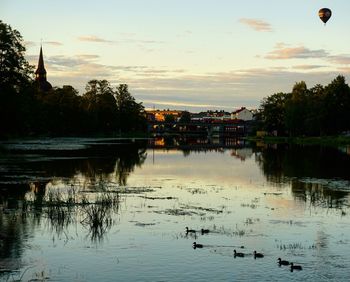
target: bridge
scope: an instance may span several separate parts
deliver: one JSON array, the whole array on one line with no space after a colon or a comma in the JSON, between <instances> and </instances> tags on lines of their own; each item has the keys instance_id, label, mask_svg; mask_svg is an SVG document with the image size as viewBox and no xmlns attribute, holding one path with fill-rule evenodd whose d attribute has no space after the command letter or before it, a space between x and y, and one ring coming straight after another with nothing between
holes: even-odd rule
<instances>
[{"instance_id":1,"label":"bridge","mask_svg":"<svg viewBox=\"0 0 350 282\"><path fill-rule=\"evenodd\" d=\"M244 136L248 134L252 128L252 121L232 120L234 121L192 121L188 123L175 122L155 121L148 121L148 132L157 135L169 134L180 135L193 135L212 136L225 137L240 136Z\"/></svg>"}]
</instances>

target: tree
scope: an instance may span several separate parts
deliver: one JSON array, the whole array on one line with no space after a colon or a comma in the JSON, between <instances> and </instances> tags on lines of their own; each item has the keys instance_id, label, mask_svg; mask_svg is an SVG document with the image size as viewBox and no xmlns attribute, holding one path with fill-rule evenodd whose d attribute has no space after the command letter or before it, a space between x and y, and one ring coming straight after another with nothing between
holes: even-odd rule
<instances>
[{"instance_id":1,"label":"tree","mask_svg":"<svg viewBox=\"0 0 350 282\"><path fill-rule=\"evenodd\" d=\"M282 93L277 93L267 97L263 99L260 107L260 111L262 114L263 125L265 130L270 131L277 130L279 135L285 133L285 107L286 101L290 98L290 94L286 94L281 92Z\"/></svg>"},{"instance_id":2,"label":"tree","mask_svg":"<svg viewBox=\"0 0 350 282\"><path fill-rule=\"evenodd\" d=\"M308 91L306 83L303 81L295 84L292 91L290 99L286 102L285 109L285 119L286 129L289 131L290 135L299 135L305 132L305 128L304 124L306 117L307 110L306 103L308 96Z\"/></svg>"},{"instance_id":3,"label":"tree","mask_svg":"<svg viewBox=\"0 0 350 282\"><path fill-rule=\"evenodd\" d=\"M182 123L190 123L191 121L191 116L190 112L186 111L185 111L183 112L182 112L179 122Z\"/></svg>"},{"instance_id":4,"label":"tree","mask_svg":"<svg viewBox=\"0 0 350 282\"><path fill-rule=\"evenodd\" d=\"M327 134L336 134L346 130L350 130L350 118L349 114L350 110L350 87L346 84L344 76L339 75L328 85L324 89L325 94L324 101L324 105L323 105L325 113L323 121L325 125L325 130Z\"/></svg>"},{"instance_id":5,"label":"tree","mask_svg":"<svg viewBox=\"0 0 350 282\"><path fill-rule=\"evenodd\" d=\"M86 112L88 116L90 126L93 131L98 131L106 133L116 131L118 125L117 122L117 109L116 100L114 96L115 94L110 84L107 80L95 80L97 79L88 81L86 88L86 92L83 96L83 107Z\"/></svg>"},{"instance_id":6,"label":"tree","mask_svg":"<svg viewBox=\"0 0 350 282\"><path fill-rule=\"evenodd\" d=\"M174 115L168 114L166 116L165 114L164 121L167 123L174 123L175 122L175 118Z\"/></svg>"},{"instance_id":7,"label":"tree","mask_svg":"<svg viewBox=\"0 0 350 282\"><path fill-rule=\"evenodd\" d=\"M121 84L116 88L115 95L118 114L118 122L120 130L124 132L127 131L140 130L144 130L146 125L146 119L144 113L144 108L142 103L137 103L134 97L129 93L127 84Z\"/></svg>"},{"instance_id":8,"label":"tree","mask_svg":"<svg viewBox=\"0 0 350 282\"><path fill-rule=\"evenodd\" d=\"M323 131L323 124L322 122L324 114L323 104L324 102L324 88L321 84L316 84L315 86L309 89L309 94L308 98L306 102L307 113L305 115L305 120L304 124L307 135L314 136L322 135Z\"/></svg>"},{"instance_id":9,"label":"tree","mask_svg":"<svg viewBox=\"0 0 350 282\"><path fill-rule=\"evenodd\" d=\"M33 73L33 70L24 57L25 48L23 44L23 40L20 34L17 30L13 30L8 24L4 23L0 19L0 137L8 136L12 134L17 134L23 132L28 126L27 117L21 109L27 108L32 101L29 97L22 97L27 93L32 92L32 81L30 77Z\"/></svg>"},{"instance_id":10,"label":"tree","mask_svg":"<svg viewBox=\"0 0 350 282\"><path fill-rule=\"evenodd\" d=\"M18 91L33 80L31 78L33 75L33 67L29 65L29 64L24 57L25 49L23 44L23 40L21 34L16 30L11 28L11 26L5 23L0 20L0 88L2 91L12 89Z\"/></svg>"}]
</instances>

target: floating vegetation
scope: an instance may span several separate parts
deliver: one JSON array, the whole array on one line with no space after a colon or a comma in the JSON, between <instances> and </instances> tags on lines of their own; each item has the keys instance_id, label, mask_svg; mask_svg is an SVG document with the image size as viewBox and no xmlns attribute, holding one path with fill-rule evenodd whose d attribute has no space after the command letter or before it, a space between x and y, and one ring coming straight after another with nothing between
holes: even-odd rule
<instances>
[{"instance_id":1,"label":"floating vegetation","mask_svg":"<svg viewBox=\"0 0 350 282\"><path fill-rule=\"evenodd\" d=\"M203 189L199 188L189 188L185 190L189 191L188 192L194 195L195 194L207 194L207 191Z\"/></svg>"},{"instance_id":2,"label":"floating vegetation","mask_svg":"<svg viewBox=\"0 0 350 282\"><path fill-rule=\"evenodd\" d=\"M255 198L251 200L251 203L241 203L241 207L248 207L254 209L258 207L258 203L260 200L259 198Z\"/></svg>"},{"instance_id":3,"label":"floating vegetation","mask_svg":"<svg viewBox=\"0 0 350 282\"><path fill-rule=\"evenodd\" d=\"M126 187L119 187L118 189L118 193L123 194L140 194L153 192L155 191L155 187L128 187L124 186Z\"/></svg>"},{"instance_id":4,"label":"floating vegetation","mask_svg":"<svg viewBox=\"0 0 350 282\"><path fill-rule=\"evenodd\" d=\"M216 218L215 217L211 215L209 216L203 216L199 219L202 221L212 221Z\"/></svg>"},{"instance_id":5,"label":"floating vegetation","mask_svg":"<svg viewBox=\"0 0 350 282\"><path fill-rule=\"evenodd\" d=\"M300 221L286 220L270 220L268 221L272 224L284 224L298 226L302 227L306 227L305 223Z\"/></svg>"},{"instance_id":6,"label":"floating vegetation","mask_svg":"<svg viewBox=\"0 0 350 282\"><path fill-rule=\"evenodd\" d=\"M246 208L247 207L254 209L255 209L259 206L255 204L251 204L247 203L249 204L242 203L241 206L242 207Z\"/></svg>"},{"instance_id":7,"label":"floating vegetation","mask_svg":"<svg viewBox=\"0 0 350 282\"><path fill-rule=\"evenodd\" d=\"M200 213L192 211L190 211L182 209L177 209L173 208L175 209L168 209L160 211L155 211L155 213L162 214L172 215L179 216L202 216L206 215L204 213Z\"/></svg>"},{"instance_id":8,"label":"floating vegetation","mask_svg":"<svg viewBox=\"0 0 350 282\"><path fill-rule=\"evenodd\" d=\"M245 223L247 225L251 225L260 221L260 219L258 218L246 218Z\"/></svg>"},{"instance_id":9,"label":"floating vegetation","mask_svg":"<svg viewBox=\"0 0 350 282\"><path fill-rule=\"evenodd\" d=\"M157 224L155 223L144 223L139 222L135 223L135 226L142 227L153 226Z\"/></svg>"},{"instance_id":10,"label":"floating vegetation","mask_svg":"<svg viewBox=\"0 0 350 282\"><path fill-rule=\"evenodd\" d=\"M224 208L223 206L221 210L218 209L208 208L193 206L186 205L182 206L182 208L187 209L191 209L204 211L213 213L218 214L223 213Z\"/></svg>"},{"instance_id":11,"label":"floating vegetation","mask_svg":"<svg viewBox=\"0 0 350 282\"><path fill-rule=\"evenodd\" d=\"M271 192L271 193L266 192L262 194L267 195L281 196L283 194L279 192L280 193L275 192Z\"/></svg>"},{"instance_id":12,"label":"floating vegetation","mask_svg":"<svg viewBox=\"0 0 350 282\"><path fill-rule=\"evenodd\" d=\"M173 200L178 198L175 197L170 197L172 196L166 197L155 197L143 196L139 196L142 198L152 200Z\"/></svg>"}]
</instances>

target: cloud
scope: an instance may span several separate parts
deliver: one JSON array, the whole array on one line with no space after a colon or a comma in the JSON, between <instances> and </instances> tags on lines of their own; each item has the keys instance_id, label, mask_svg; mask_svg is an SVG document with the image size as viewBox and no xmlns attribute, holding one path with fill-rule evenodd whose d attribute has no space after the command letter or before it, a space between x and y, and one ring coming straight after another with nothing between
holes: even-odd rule
<instances>
[{"instance_id":1,"label":"cloud","mask_svg":"<svg viewBox=\"0 0 350 282\"><path fill-rule=\"evenodd\" d=\"M99 56L95 54L79 54L70 56L57 55L53 56L45 56L45 66L48 72L48 80L55 86L70 84L83 93L87 82L92 79L107 79L113 85L124 83L129 85L130 91L137 101L142 102L145 107L151 107L155 105L160 108L186 109L194 112L209 109L221 109L228 110L245 106L249 108L257 107L263 98L274 93L283 92L287 93L291 91L293 84L297 81L305 81L309 87L318 84L327 85L340 73L349 79L350 69L347 65L341 64L335 66L331 64L327 65L317 64L303 64L285 67L275 66L263 68L255 68L233 69L229 71L215 72L206 72L194 74L185 69L178 69L165 66L159 67L151 67L144 65L106 65L99 63ZM36 64L38 59L38 54L31 56L25 56ZM345 56L330 56L334 60L341 60Z\"/></svg>"},{"instance_id":2,"label":"cloud","mask_svg":"<svg viewBox=\"0 0 350 282\"><path fill-rule=\"evenodd\" d=\"M123 38L119 40L109 40L96 36L92 35L80 36L77 39L80 41L86 42L105 43L111 44L113 43L117 43L121 44L124 43L128 44L132 43L133 44L137 44L141 47L143 47L143 45L156 44L161 44L165 41L161 41L149 39L140 39L134 38L134 34L122 34Z\"/></svg>"},{"instance_id":3,"label":"cloud","mask_svg":"<svg viewBox=\"0 0 350 282\"><path fill-rule=\"evenodd\" d=\"M272 27L271 26L268 22L262 20L256 19L242 18L238 20L240 21L239 22L246 25L255 30L261 32L270 32L272 31Z\"/></svg>"},{"instance_id":4,"label":"cloud","mask_svg":"<svg viewBox=\"0 0 350 282\"><path fill-rule=\"evenodd\" d=\"M310 70L317 69L325 67L328 67L324 65L297 65L292 67L293 69L306 70Z\"/></svg>"},{"instance_id":5,"label":"cloud","mask_svg":"<svg viewBox=\"0 0 350 282\"><path fill-rule=\"evenodd\" d=\"M63 44L63 43L56 41L43 41L42 44L45 45L58 46L62 46ZM36 42L32 41L25 41L24 43L26 47L27 48L36 46L40 45Z\"/></svg>"},{"instance_id":6,"label":"cloud","mask_svg":"<svg viewBox=\"0 0 350 282\"><path fill-rule=\"evenodd\" d=\"M84 36L79 36L78 39L80 41L90 42L103 43L112 43L115 41L108 40L92 35L88 35Z\"/></svg>"},{"instance_id":7,"label":"cloud","mask_svg":"<svg viewBox=\"0 0 350 282\"><path fill-rule=\"evenodd\" d=\"M32 41L24 41L24 44L26 48L28 48L33 47L37 45L36 42Z\"/></svg>"},{"instance_id":8,"label":"cloud","mask_svg":"<svg viewBox=\"0 0 350 282\"><path fill-rule=\"evenodd\" d=\"M334 56L329 56L328 59L330 62L337 64L345 65L349 65L350 63L350 56L348 55L338 55Z\"/></svg>"},{"instance_id":9,"label":"cloud","mask_svg":"<svg viewBox=\"0 0 350 282\"><path fill-rule=\"evenodd\" d=\"M56 41L44 41L43 43L44 45L48 44L47 45L57 46L61 46L64 45L60 42Z\"/></svg>"},{"instance_id":10,"label":"cloud","mask_svg":"<svg viewBox=\"0 0 350 282\"><path fill-rule=\"evenodd\" d=\"M60 55L55 55L57 56L49 56L44 59L47 63L47 65L49 65L57 67L65 67L70 68L91 63L91 61L96 59L100 56L94 55L79 55L72 57Z\"/></svg>"},{"instance_id":11,"label":"cloud","mask_svg":"<svg viewBox=\"0 0 350 282\"><path fill-rule=\"evenodd\" d=\"M76 56L79 57L77 58L88 60L94 60L100 58L100 56L99 55L91 54L81 54Z\"/></svg>"},{"instance_id":12,"label":"cloud","mask_svg":"<svg viewBox=\"0 0 350 282\"><path fill-rule=\"evenodd\" d=\"M329 53L323 49L313 50L311 50L303 46L293 47L288 47L284 44L283 43L279 43L275 46L275 50L272 51L268 53L265 57L267 59L275 60L280 59L300 59L319 58L323 58L328 57Z\"/></svg>"},{"instance_id":13,"label":"cloud","mask_svg":"<svg viewBox=\"0 0 350 282\"><path fill-rule=\"evenodd\" d=\"M227 106L221 105L214 105L214 106L211 104L202 104L187 102L182 102L171 100L161 101L163 100L143 100L144 103L151 104L168 107L170 105L176 108L176 107L195 108L208 108L206 109L215 108L224 108Z\"/></svg>"},{"instance_id":14,"label":"cloud","mask_svg":"<svg viewBox=\"0 0 350 282\"><path fill-rule=\"evenodd\" d=\"M179 37L187 37L193 35L193 32L190 30L184 30L186 31L181 32L175 36Z\"/></svg>"}]
</instances>

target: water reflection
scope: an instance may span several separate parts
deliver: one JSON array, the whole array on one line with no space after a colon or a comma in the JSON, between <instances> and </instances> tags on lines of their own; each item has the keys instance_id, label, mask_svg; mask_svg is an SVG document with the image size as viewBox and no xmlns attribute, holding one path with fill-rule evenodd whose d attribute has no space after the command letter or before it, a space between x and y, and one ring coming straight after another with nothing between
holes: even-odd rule
<instances>
[{"instance_id":1,"label":"water reflection","mask_svg":"<svg viewBox=\"0 0 350 282\"><path fill-rule=\"evenodd\" d=\"M278 145L271 145L260 149L260 153L257 157L257 161L265 175L270 181L277 183L283 182L287 178L300 178L329 179L337 179L335 178L350 180L349 167L350 163L350 159L349 155L345 154L336 148L317 146L305 146L280 144Z\"/></svg>"},{"instance_id":2,"label":"water reflection","mask_svg":"<svg viewBox=\"0 0 350 282\"><path fill-rule=\"evenodd\" d=\"M350 157L341 150L332 147L312 146L303 146L279 144L262 147L256 155L256 160L268 180L276 185L282 186L287 183L291 183L291 192L295 195L296 199L301 200L314 206L320 206L330 208L340 208L344 206L348 200L350 189L350 176L348 168L350 167Z\"/></svg>"},{"instance_id":3,"label":"water reflection","mask_svg":"<svg viewBox=\"0 0 350 282\"><path fill-rule=\"evenodd\" d=\"M301 202L313 207L341 209L344 216L349 202L350 156L346 153L333 148L278 145L261 147L234 139L204 139L179 137L132 141L111 141L90 142L83 149L65 150L49 150L33 146L29 149L19 148L15 146L2 150L0 158L0 277L10 271L27 267L23 257L30 240L42 226L46 226L53 236L67 242L73 238L70 229L78 230L87 241L97 245L106 238L116 224L126 188L134 198L139 198L143 206L137 206L140 202L134 201L134 210L129 223L139 214L138 225L147 230L146 226L158 226L159 222L171 229L171 216L177 217L176 222L186 217L192 218L199 217L203 224L206 219L214 222L209 236L199 236L187 233L179 237L188 240L230 234L241 239L252 232L245 231L238 225L234 228L221 223L220 227L216 227L214 220L221 216L229 218L231 214L236 222L236 209L245 214L245 224L259 225L260 220L255 214L260 208L256 203L246 204L261 196L261 190L249 198L243 198L244 202L235 202L235 210L229 210L235 197L232 185L226 190L220 187L221 183L214 187L206 186L180 187L173 185L181 190L177 195L162 194L148 195L157 188L145 186L142 181L143 187L127 187L133 174L139 172L138 168L145 167L152 172L152 177L156 179L165 163L173 161L172 169L181 171L179 167L185 163L184 169L197 168L195 177L200 178L210 170L215 176L227 171L231 174L230 183L234 182L242 167L257 169L247 172L252 174L258 171L262 173L269 183L279 187L280 191L267 190L265 194L272 198L283 197L283 189L290 191L294 198L292 203ZM317 236L320 247L325 248L330 245L329 236L319 232ZM164 152L162 163L157 169L152 160L156 151ZM220 198L211 200L210 205L206 205L205 199L222 192ZM173 172L172 177L177 177L185 183L186 178ZM186 194L185 201L180 202L181 193ZM149 214L156 215L152 221L148 219ZM226 206L214 206L224 202ZM213 176L206 175L204 181ZM260 230L253 230L259 236ZM246 182L252 181L250 175ZM164 182L173 180L168 177ZM129 227L124 224L120 229ZM273 217L272 207L269 211ZM215 157L221 156L211 163ZM241 193L247 187L242 187ZM191 202L188 198L196 199ZM210 217L206 216L210 212Z\"/></svg>"}]
</instances>

